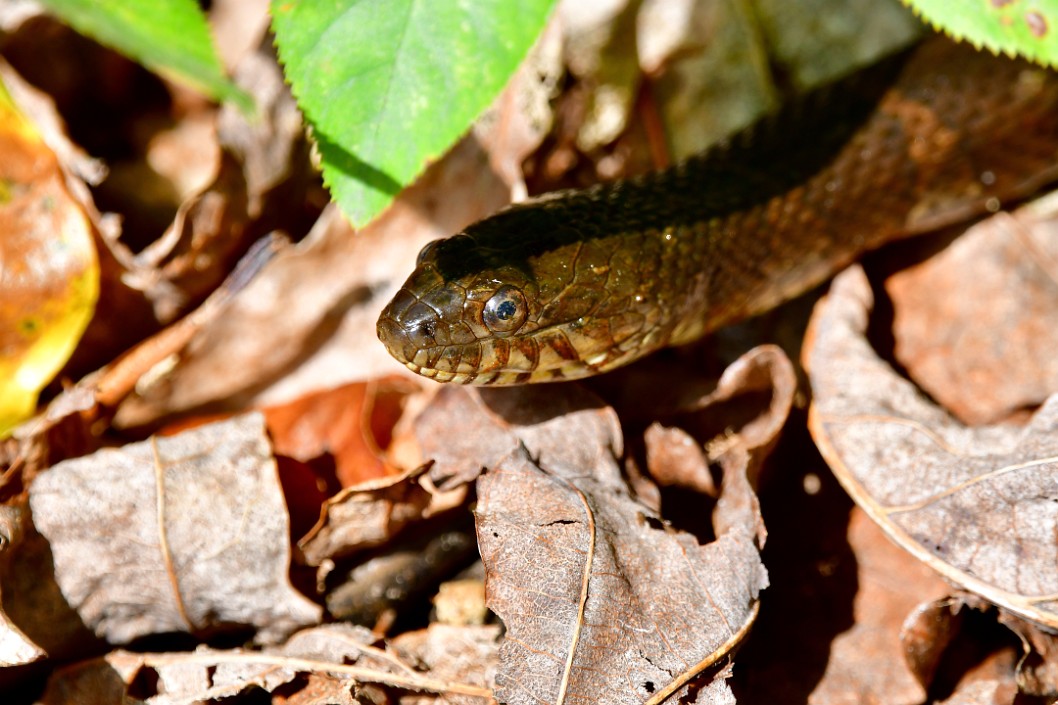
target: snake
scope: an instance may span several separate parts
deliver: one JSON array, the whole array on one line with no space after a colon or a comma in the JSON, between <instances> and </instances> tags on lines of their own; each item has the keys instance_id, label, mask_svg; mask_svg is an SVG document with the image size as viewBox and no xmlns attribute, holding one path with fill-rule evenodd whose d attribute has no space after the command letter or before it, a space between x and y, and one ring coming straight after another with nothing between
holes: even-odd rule
<instances>
[{"instance_id":1,"label":"snake","mask_svg":"<svg viewBox=\"0 0 1058 705\"><path fill-rule=\"evenodd\" d=\"M689 343L722 327L761 313L816 286L869 251L896 239L933 231L994 212L1007 202L1026 197L1058 177L1058 74L1021 60L991 55L939 35L795 100L734 136L667 169L580 189L547 193L503 209L452 236L429 243L419 253L415 269L381 313L376 333L391 355L413 372L440 382L505 385L577 379L609 371L666 347Z\"/></svg>"}]
</instances>

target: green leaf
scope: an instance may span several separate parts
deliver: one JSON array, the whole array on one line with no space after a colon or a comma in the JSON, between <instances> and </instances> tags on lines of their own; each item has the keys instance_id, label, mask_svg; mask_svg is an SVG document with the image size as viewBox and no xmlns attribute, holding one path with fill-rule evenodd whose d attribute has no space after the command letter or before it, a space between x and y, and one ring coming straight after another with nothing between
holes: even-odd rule
<instances>
[{"instance_id":1,"label":"green leaf","mask_svg":"<svg viewBox=\"0 0 1058 705\"><path fill-rule=\"evenodd\" d=\"M541 30L555 0L336 0L328 2L272 0L273 27L280 56L298 102L312 125L322 159L324 181L346 216L361 226L376 215L433 160L449 148L503 88Z\"/></svg>"},{"instance_id":2,"label":"green leaf","mask_svg":"<svg viewBox=\"0 0 1058 705\"><path fill-rule=\"evenodd\" d=\"M920 15L934 26L956 39L967 40L978 47L985 47L996 53L1002 52L1011 55L1019 55L1039 64L1058 68L1058 0L903 0L915 13Z\"/></svg>"},{"instance_id":3,"label":"green leaf","mask_svg":"<svg viewBox=\"0 0 1058 705\"><path fill-rule=\"evenodd\" d=\"M41 0L53 13L79 32L128 56L161 75L186 83L214 98L232 101L247 113L253 110L252 99L229 81L215 52L206 19L195 0Z\"/></svg>"}]
</instances>

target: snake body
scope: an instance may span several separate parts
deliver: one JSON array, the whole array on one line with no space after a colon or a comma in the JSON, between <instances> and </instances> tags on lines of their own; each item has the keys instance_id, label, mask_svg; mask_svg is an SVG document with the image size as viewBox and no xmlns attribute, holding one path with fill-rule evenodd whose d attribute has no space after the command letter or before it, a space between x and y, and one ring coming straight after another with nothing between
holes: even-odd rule
<instances>
[{"instance_id":1,"label":"snake body","mask_svg":"<svg viewBox=\"0 0 1058 705\"><path fill-rule=\"evenodd\" d=\"M1024 196L1058 176L1058 74L1019 61L993 57L935 36L912 51L885 61L827 89L809 95L726 142L669 169L584 190L555 192L508 208L447 239L432 242L419 254L419 264L378 320L378 335L391 354L413 371L439 381L484 384L510 384L578 378L610 370L663 347L691 341L722 326L766 310L818 284L868 250L897 238L929 231L996 209L1001 202Z\"/></svg>"}]
</instances>

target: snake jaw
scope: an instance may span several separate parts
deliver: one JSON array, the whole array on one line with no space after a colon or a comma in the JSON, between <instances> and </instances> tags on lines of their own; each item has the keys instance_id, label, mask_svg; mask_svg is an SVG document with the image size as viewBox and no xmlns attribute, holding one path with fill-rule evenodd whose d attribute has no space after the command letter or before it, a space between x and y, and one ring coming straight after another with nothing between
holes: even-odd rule
<instances>
[{"instance_id":1,"label":"snake jaw","mask_svg":"<svg viewBox=\"0 0 1058 705\"><path fill-rule=\"evenodd\" d=\"M603 250L576 246L543 251L526 258L520 266L487 264L468 276L455 269L453 248L479 243L464 235L435 243L421 253L418 266L380 316L376 332L390 354L411 371L436 381L480 385L506 385L578 379L608 370L649 352L641 346L651 325L644 310L650 307L649 296L639 296L628 286L606 288L607 284L627 280L629 264ZM561 276L544 276L559 271Z\"/></svg>"}]
</instances>

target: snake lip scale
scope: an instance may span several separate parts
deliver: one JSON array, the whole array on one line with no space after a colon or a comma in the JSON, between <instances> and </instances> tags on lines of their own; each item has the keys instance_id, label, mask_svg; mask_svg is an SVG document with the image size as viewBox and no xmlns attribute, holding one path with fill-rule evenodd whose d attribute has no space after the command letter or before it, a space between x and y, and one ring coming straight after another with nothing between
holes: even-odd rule
<instances>
[{"instance_id":1,"label":"snake lip scale","mask_svg":"<svg viewBox=\"0 0 1058 705\"><path fill-rule=\"evenodd\" d=\"M1058 74L1022 61L980 53L936 35L912 49L801 98L726 141L667 170L583 189L550 193L507 208L421 250L416 268L380 316L376 332L388 351L411 371L444 383L509 384L574 379L608 371L666 346L688 343L721 327L767 310L820 283L864 253L893 240L961 222L1028 195L1058 177Z\"/></svg>"}]
</instances>

